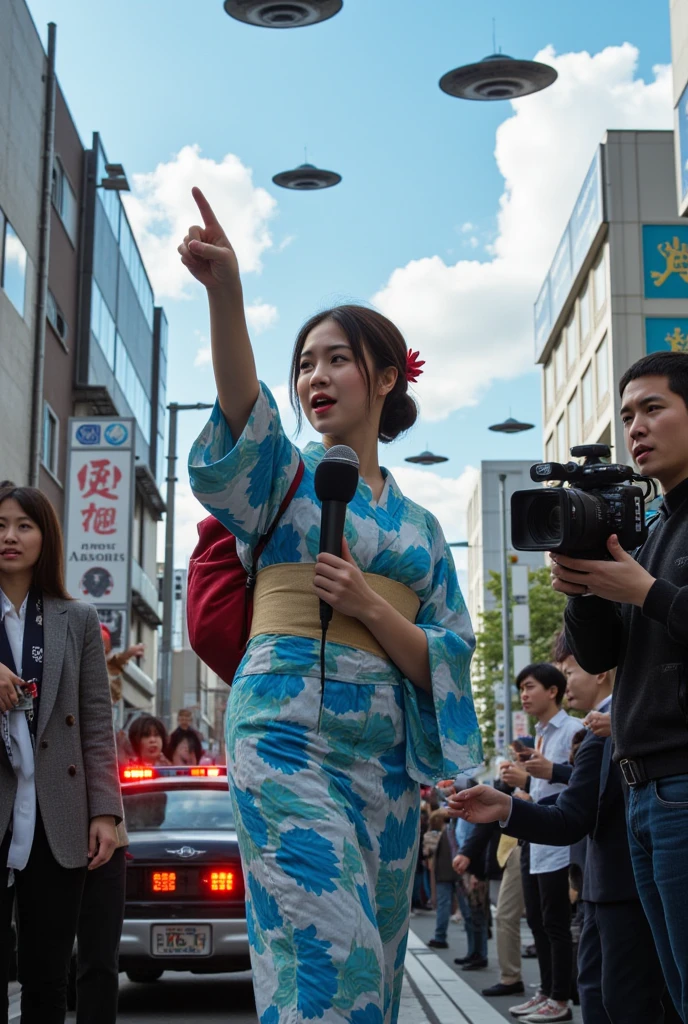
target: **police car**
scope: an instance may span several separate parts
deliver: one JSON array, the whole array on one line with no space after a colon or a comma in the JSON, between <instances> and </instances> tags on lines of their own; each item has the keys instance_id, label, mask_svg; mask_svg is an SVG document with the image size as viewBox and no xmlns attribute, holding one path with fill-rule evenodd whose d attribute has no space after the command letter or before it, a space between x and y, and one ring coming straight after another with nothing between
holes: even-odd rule
<instances>
[{"instance_id":1,"label":"police car","mask_svg":"<svg viewBox=\"0 0 688 1024\"><path fill-rule=\"evenodd\" d=\"M246 970L250 967L243 876L225 768L216 766L170 767L129 766L122 770L122 790L125 820L130 842L127 852L127 871L125 917L120 946L120 968L133 981L154 981L168 970L208 973Z\"/></svg>"}]
</instances>

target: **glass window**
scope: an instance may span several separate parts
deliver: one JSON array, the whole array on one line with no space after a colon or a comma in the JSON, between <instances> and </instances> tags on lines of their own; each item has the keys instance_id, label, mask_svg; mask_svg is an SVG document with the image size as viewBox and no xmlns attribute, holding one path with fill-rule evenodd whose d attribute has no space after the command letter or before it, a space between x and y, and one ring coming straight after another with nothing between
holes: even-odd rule
<instances>
[{"instance_id":1,"label":"glass window","mask_svg":"<svg viewBox=\"0 0 688 1024\"><path fill-rule=\"evenodd\" d=\"M567 360L567 364L570 370L575 365L578 359L578 345L577 324L574 312L568 322L565 329Z\"/></svg>"},{"instance_id":2,"label":"glass window","mask_svg":"<svg viewBox=\"0 0 688 1024\"><path fill-rule=\"evenodd\" d=\"M598 404L602 402L609 392L608 348L607 336L606 334L596 351L596 378L597 388L596 395Z\"/></svg>"},{"instance_id":3,"label":"glass window","mask_svg":"<svg viewBox=\"0 0 688 1024\"><path fill-rule=\"evenodd\" d=\"M580 443L579 410L579 402L578 391L576 390L569 402L567 408L567 419L569 446L572 447Z\"/></svg>"},{"instance_id":4,"label":"glass window","mask_svg":"<svg viewBox=\"0 0 688 1024\"><path fill-rule=\"evenodd\" d=\"M2 259L2 287L20 316L24 317L28 258L26 250L10 223L6 219L5 224Z\"/></svg>"},{"instance_id":5,"label":"glass window","mask_svg":"<svg viewBox=\"0 0 688 1024\"><path fill-rule=\"evenodd\" d=\"M57 476L58 444L59 432L59 421L56 415L47 403L44 403L43 442L42 457L42 461L45 467L55 476Z\"/></svg>"},{"instance_id":6,"label":"glass window","mask_svg":"<svg viewBox=\"0 0 688 1024\"><path fill-rule=\"evenodd\" d=\"M49 322L62 342L65 343L68 335L68 327L63 314L52 292L48 289L46 300L46 315Z\"/></svg>"},{"instance_id":7,"label":"glass window","mask_svg":"<svg viewBox=\"0 0 688 1024\"><path fill-rule=\"evenodd\" d=\"M105 167L107 161L102 146L99 145L97 155L97 165L96 178L97 194L107 216L116 240L119 244L120 230L121 202L117 191L107 191L100 187L103 179L108 177Z\"/></svg>"},{"instance_id":8,"label":"glass window","mask_svg":"<svg viewBox=\"0 0 688 1024\"><path fill-rule=\"evenodd\" d=\"M554 402L555 394L554 371L554 363L553 358L551 355L545 366L545 404L547 411L551 408Z\"/></svg>"},{"instance_id":9,"label":"glass window","mask_svg":"<svg viewBox=\"0 0 688 1024\"><path fill-rule=\"evenodd\" d=\"M593 409L592 364L589 364L582 378L582 383L581 387L582 393L582 403L583 423L585 424L593 417Z\"/></svg>"},{"instance_id":10,"label":"glass window","mask_svg":"<svg viewBox=\"0 0 688 1024\"><path fill-rule=\"evenodd\" d=\"M565 351L564 340L562 337L559 341L555 350L555 364L556 388L557 394L564 386L566 381L565 358Z\"/></svg>"},{"instance_id":11,"label":"glass window","mask_svg":"<svg viewBox=\"0 0 688 1024\"><path fill-rule=\"evenodd\" d=\"M142 262L132 233L126 217L123 212L121 217L120 228L120 249L131 280L150 329L153 330L154 306L153 293Z\"/></svg>"},{"instance_id":12,"label":"glass window","mask_svg":"<svg viewBox=\"0 0 688 1024\"><path fill-rule=\"evenodd\" d=\"M225 831L235 829L231 802L227 797L226 789L213 789L206 787L192 789L185 788L125 793L123 800L126 830L131 833L152 830L171 831Z\"/></svg>"},{"instance_id":13,"label":"glass window","mask_svg":"<svg viewBox=\"0 0 688 1024\"><path fill-rule=\"evenodd\" d=\"M567 461L568 453L566 442L566 428L565 417L562 415L558 421L556 427L557 451L558 460L563 462Z\"/></svg>"},{"instance_id":14,"label":"glass window","mask_svg":"<svg viewBox=\"0 0 688 1024\"><path fill-rule=\"evenodd\" d=\"M129 355L120 335L117 334L117 357L116 374L117 380L138 423L146 442L150 443L151 410L149 401L139 377L130 359Z\"/></svg>"},{"instance_id":15,"label":"glass window","mask_svg":"<svg viewBox=\"0 0 688 1024\"><path fill-rule=\"evenodd\" d=\"M55 159L53 168L52 191L52 201L60 216L69 237L74 245L77 241L78 227L78 206L76 196L66 175L63 167L59 159Z\"/></svg>"},{"instance_id":16,"label":"glass window","mask_svg":"<svg viewBox=\"0 0 688 1024\"><path fill-rule=\"evenodd\" d=\"M116 330L114 320L94 278L92 282L91 320L91 329L101 348L111 369L115 373L115 356Z\"/></svg>"},{"instance_id":17,"label":"glass window","mask_svg":"<svg viewBox=\"0 0 688 1024\"><path fill-rule=\"evenodd\" d=\"M580 316L581 338L584 342L590 332L591 323L590 308L590 293L587 283L580 294Z\"/></svg>"},{"instance_id":18,"label":"glass window","mask_svg":"<svg viewBox=\"0 0 688 1024\"><path fill-rule=\"evenodd\" d=\"M603 308L606 301L606 267L605 250L603 249L602 253L593 271L595 310L598 314Z\"/></svg>"}]
</instances>

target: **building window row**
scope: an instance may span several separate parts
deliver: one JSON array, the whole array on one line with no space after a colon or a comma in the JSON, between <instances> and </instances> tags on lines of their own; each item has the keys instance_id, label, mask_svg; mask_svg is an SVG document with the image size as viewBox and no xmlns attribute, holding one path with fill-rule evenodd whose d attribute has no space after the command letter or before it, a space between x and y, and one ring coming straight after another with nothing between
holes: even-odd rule
<instances>
[{"instance_id":1,"label":"building window row","mask_svg":"<svg viewBox=\"0 0 688 1024\"><path fill-rule=\"evenodd\" d=\"M550 411L570 378L570 372L577 364L581 354L590 340L607 302L607 284L606 251L604 247L599 257L573 305L570 317L545 366L544 382L546 411Z\"/></svg>"},{"instance_id":2,"label":"building window row","mask_svg":"<svg viewBox=\"0 0 688 1024\"><path fill-rule=\"evenodd\" d=\"M146 442L150 444L151 406L143 385L133 365L121 336L117 331L114 320L95 280L92 280L91 330L99 345L138 423Z\"/></svg>"},{"instance_id":3,"label":"building window row","mask_svg":"<svg viewBox=\"0 0 688 1024\"><path fill-rule=\"evenodd\" d=\"M120 230L119 247L135 291L147 322L150 329L153 330L154 307L154 299L152 289L149 282L130 227L123 210L120 219Z\"/></svg>"},{"instance_id":4,"label":"building window row","mask_svg":"<svg viewBox=\"0 0 688 1024\"><path fill-rule=\"evenodd\" d=\"M115 372L115 357L116 335L115 321L95 280L92 280L91 314L91 330L99 344L113 373Z\"/></svg>"},{"instance_id":5,"label":"building window row","mask_svg":"<svg viewBox=\"0 0 688 1024\"><path fill-rule=\"evenodd\" d=\"M566 409L558 419L554 430L545 441L545 460L565 462L569 459L569 449L583 442L591 425L609 396L609 352L608 335L606 334L585 368L581 378L580 385L573 393L567 404Z\"/></svg>"},{"instance_id":6,"label":"building window row","mask_svg":"<svg viewBox=\"0 0 688 1024\"><path fill-rule=\"evenodd\" d=\"M79 214L77 198L61 163L58 158L55 158L52 175L52 201L58 213L72 244L76 246L78 233L78 220Z\"/></svg>"},{"instance_id":7,"label":"building window row","mask_svg":"<svg viewBox=\"0 0 688 1024\"><path fill-rule=\"evenodd\" d=\"M150 402L138 375L130 359L129 355L120 335L117 333L116 346L116 372L117 380L136 419L147 444L150 444L150 432L151 410Z\"/></svg>"},{"instance_id":8,"label":"building window row","mask_svg":"<svg viewBox=\"0 0 688 1024\"><path fill-rule=\"evenodd\" d=\"M9 221L0 209L0 286L21 317L25 318L26 294L28 267L28 255L25 247Z\"/></svg>"}]
</instances>

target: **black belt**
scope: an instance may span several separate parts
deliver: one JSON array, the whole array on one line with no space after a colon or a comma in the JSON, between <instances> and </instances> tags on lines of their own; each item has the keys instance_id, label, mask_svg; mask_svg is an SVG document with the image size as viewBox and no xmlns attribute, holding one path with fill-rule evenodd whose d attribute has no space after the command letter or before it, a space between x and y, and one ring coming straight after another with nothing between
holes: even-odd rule
<instances>
[{"instance_id":1,"label":"black belt","mask_svg":"<svg viewBox=\"0 0 688 1024\"><path fill-rule=\"evenodd\" d=\"M673 775L688 774L688 748L666 752L660 752L640 758L632 759L625 758L618 761L620 769L627 784L632 787L643 784L649 781Z\"/></svg>"}]
</instances>

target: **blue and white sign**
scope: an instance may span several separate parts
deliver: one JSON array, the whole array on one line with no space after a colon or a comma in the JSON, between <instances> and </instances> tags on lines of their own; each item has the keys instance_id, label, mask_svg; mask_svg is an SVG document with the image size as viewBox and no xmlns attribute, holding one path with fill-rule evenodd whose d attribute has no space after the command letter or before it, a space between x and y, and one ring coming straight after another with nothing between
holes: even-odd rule
<instances>
[{"instance_id":1,"label":"blue and white sign","mask_svg":"<svg viewBox=\"0 0 688 1024\"><path fill-rule=\"evenodd\" d=\"M129 437L130 431L124 423L119 422L110 424L104 429L104 437L107 442L113 446L120 447L125 444Z\"/></svg>"},{"instance_id":2,"label":"blue and white sign","mask_svg":"<svg viewBox=\"0 0 688 1024\"><path fill-rule=\"evenodd\" d=\"M688 299L688 224L670 224L668 225L643 225L642 232L644 283L644 295L646 299Z\"/></svg>"},{"instance_id":3,"label":"blue and white sign","mask_svg":"<svg viewBox=\"0 0 688 1024\"><path fill-rule=\"evenodd\" d=\"M78 443L86 446L99 445L101 438L101 427L99 423L83 423L76 428L75 439Z\"/></svg>"},{"instance_id":4,"label":"blue and white sign","mask_svg":"<svg viewBox=\"0 0 688 1024\"><path fill-rule=\"evenodd\" d=\"M555 323L559 317L574 280L579 272L601 226L605 222L603 187L603 165L602 148L599 147L587 173L571 217L558 246L549 271L535 305L535 357L538 361ZM545 296L548 313L545 317Z\"/></svg>"},{"instance_id":5,"label":"blue and white sign","mask_svg":"<svg viewBox=\"0 0 688 1024\"><path fill-rule=\"evenodd\" d=\"M646 353L670 351L688 353L688 317L653 317L645 319Z\"/></svg>"}]
</instances>

